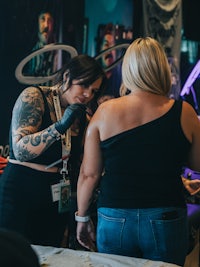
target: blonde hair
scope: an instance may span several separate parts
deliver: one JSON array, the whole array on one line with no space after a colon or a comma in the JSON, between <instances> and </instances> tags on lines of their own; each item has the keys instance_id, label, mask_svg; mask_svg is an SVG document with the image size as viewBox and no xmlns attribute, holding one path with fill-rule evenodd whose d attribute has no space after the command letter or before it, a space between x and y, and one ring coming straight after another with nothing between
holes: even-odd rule
<instances>
[{"instance_id":1,"label":"blonde hair","mask_svg":"<svg viewBox=\"0 0 200 267\"><path fill-rule=\"evenodd\" d=\"M121 83L121 85L119 89L119 93L121 97L122 96L126 95L127 89L123 83Z\"/></svg>"},{"instance_id":2,"label":"blonde hair","mask_svg":"<svg viewBox=\"0 0 200 267\"><path fill-rule=\"evenodd\" d=\"M168 63L167 57L163 48L159 42L149 36L144 38L138 38L132 42L125 53L122 65L122 76L123 82L125 87L132 91L137 90L141 90L149 92L160 95L168 95L171 88L171 74L170 67Z\"/></svg>"}]
</instances>

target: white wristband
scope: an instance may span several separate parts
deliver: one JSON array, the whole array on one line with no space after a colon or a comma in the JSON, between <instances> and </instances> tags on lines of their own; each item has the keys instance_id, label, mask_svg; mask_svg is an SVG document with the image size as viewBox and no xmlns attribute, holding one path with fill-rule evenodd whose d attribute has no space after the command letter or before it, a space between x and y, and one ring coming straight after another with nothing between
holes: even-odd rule
<instances>
[{"instance_id":1,"label":"white wristband","mask_svg":"<svg viewBox=\"0 0 200 267\"><path fill-rule=\"evenodd\" d=\"M75 212L75 221L80 222L88 222L90 220L90 216L78 216L78 212L79 211Z\"/></svg>"}]
</instances>

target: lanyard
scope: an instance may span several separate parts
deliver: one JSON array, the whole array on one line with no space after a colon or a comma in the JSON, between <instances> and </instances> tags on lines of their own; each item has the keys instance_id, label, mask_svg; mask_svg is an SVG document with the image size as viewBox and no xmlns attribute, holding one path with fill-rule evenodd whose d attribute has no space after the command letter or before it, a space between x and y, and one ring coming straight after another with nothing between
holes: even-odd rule
<instances>
[{"instance_id":1,"label":"lanyard","mask_svg":"<svg viewBox=\"0 0 200 267\"><path fill-rule=\"evenodd\" d=\"M69 157L71 150L71 129L69 128L66 133L61 135L62 149L62 155L63 167L60 172L62 174L64 181L66 178L67 173L68 175L67 165ZM53 92L53 99L55 111L56 112L56 116L57 120L60 120L62 117L61 107L58 93L56 89Z\"/></svg>"}]
</instances>

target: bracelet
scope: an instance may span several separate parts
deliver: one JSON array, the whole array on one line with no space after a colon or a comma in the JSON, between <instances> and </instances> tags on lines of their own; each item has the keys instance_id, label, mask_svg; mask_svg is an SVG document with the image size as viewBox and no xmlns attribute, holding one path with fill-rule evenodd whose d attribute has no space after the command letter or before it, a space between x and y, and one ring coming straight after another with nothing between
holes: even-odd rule
<instances>
[{"instance_id":1,"label":"bracelet","mask_svg":"<svg viewBox=\"0 0 200 267\"><path fill-rule=\"evenodd\" d=\"M88 222L90 220L90 216L78 216L78 211L76 211L75 214L75 221L80 222Z\"/></svg>"}]
</instances>

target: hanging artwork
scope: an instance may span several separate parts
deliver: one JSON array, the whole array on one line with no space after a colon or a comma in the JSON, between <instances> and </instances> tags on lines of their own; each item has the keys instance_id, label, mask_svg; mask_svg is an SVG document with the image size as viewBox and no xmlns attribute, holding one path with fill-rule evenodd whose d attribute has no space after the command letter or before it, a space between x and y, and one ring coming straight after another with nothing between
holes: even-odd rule
<instances>
[{"instance_id":1,"label":"hanging artwork","mask_svg":"<svg viewBox=\"0 0 200 267\"><path fill-rule=\"evenodd\" d=\"M163 46L165 50L168 57L172 73L172 88L170 93L170 97L177 99L180 93L180 54L181 40L182 18L182 0L143 0L143 9L144 17L143 15L144 29L144 35L153 37L160 42Z\"/></svg>"}]
</instances>

